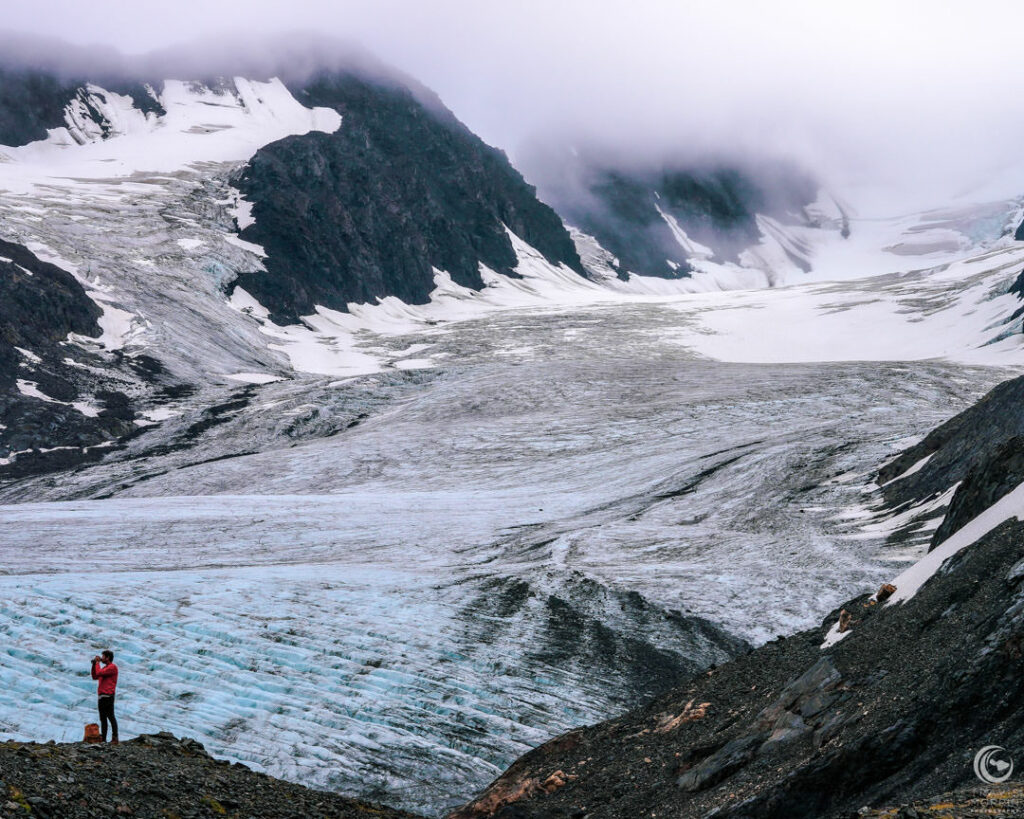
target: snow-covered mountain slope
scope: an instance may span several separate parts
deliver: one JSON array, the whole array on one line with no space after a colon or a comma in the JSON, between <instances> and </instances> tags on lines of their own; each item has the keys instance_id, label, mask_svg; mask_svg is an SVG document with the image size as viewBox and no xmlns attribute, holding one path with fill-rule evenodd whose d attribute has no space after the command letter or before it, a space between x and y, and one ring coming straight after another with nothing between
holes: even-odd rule
<instances>
[{"instance_id":1,"label":"snow-covered mountain slope","mask_svg":"<svg viewBox=\"0 0 1024 819\"><path fill-rule=\"evenodd\" d=\"M421 357L396 357L357 339L365 331L405 327L531 303L599 303L633 295L655 295L862 276L924 268L962 258L997 241L1019 218L1021 208L1001 203L877 222L852 218L827 199L807 204L808 185L795 180L789 193L757 189L742 177L666 179L666 203L652 205L672 242L689 256L690 276L674 281L623 273L611 253L577 230L570 237L497 152L485 147L436 102L392 82L378 85L355 74L291 82L236 79L206 84L176 80L133 85L122 94L85 83L64 106L64 123L43 140L0 150L0 215L3 233L78 276L107 314L112 330L100 350L134 357L144 351L167 370L167 380L190 390L236 380L265 381L298 372L350 375L425 363ZM681 210L711 226L723 219L745 238L728 252L713 251L685 233ZM799 207L803 225L779 221ZM348 111L349 125L340 127L339 111ZM668 204L672 190L678 200L675 215ZM573 242L586 261L586 281Z\"/></svg>"},{"instance_id":2,"label":"snow-covered mountain slope","mask_svg":"<svg viewBox=\"0 0 1024 819\"><path fill-rule=\"evenodd\" d=\"M101 343L102 349L132 354L146 347L179 379L202 384L244 368L279 366L279 360L227 304L223 291L239 272L260 263L252 246L238 240L233 214L239 196L227 183L227 175L263 145L289 134L338 129L341 117L332 109L308 109L297 102L279 80L263 83L237 78L215 88L178 81L165 81L158 97L163 113L143 112L128 98L88 85L66 108L67 127L52 130L47 139L15 148L0 148L0 187L5 191L0 218L4 233L77 276L111 319L111 334Z\"/></svg>"},{"instance_id":3,"label":"snow-covered mountain slope","mask_svg":"<svg viewBox=\"0 0 1024 819\"><path fill-rule=\"evenodd\" d=\"M51 129L46 139L15 147L0 147L0 233L30 256L80 284L99 329L63 338L43 365L27 354L15 366L19 390L6 390L0 428L0 456L8 462L8 474L19 475L72 464L103 454L95 447L118 445L147 423L144 414L162 403L221 380L237 371L281 367L280 361L227 303L223 288L241 269L258 262L236 236L230 210L238 195L226 184L226 174L266 142L315 128L337 129L341 118L335 111L300 106L279 81L253 82L238 77L215 88L178 81L164 82L159 94L150 86L155 110L143 110L133 98L87 84L64 107L65 126ZM30 334L57 328L44 309L38 317L16 310L9 320L40 324L22 328ZM29 433L28 415L40 420L60 410L61 422L42 435ZM0 308L7 317L13 302Z\"/></svg>"},{"instance_id":4,"label":"snow-covered mountain slope","mask_svg":"<svg viewBox=\"0 0 1024 819\"><path fill-rule=\"evenodd\" d=\"M933 210L896 212L879 204L877 192L855 191L865 206L823 186L811 175L790 163L765 160L757 164L719 159L668 160L659 164L635 157L603 157L599 152L579 150L558 151L535 147L522 157L529 176L538 180L540 195L556 207L570 226L586 268L595 279L619 278L653 293L697 292L767 287L864 277L931 267L968 257L1014 237L1021 223L1024 171L1008 175L1020 183L986 184Z\"/></svg>"},{"instance_id":5,"label":"snow-covered mountain slope","mask_svg":"<svg viewBox=\"0 0 1024 819\"><path fill-rule=\"evenodd\" d=\"M523 241L514 230L569 264L547 263L561 277L579 278L582 271L571 240L556 216L538 201L500 153L486 146L421 89L358 74L317 74L286 86L280 79L134 82L126 94L86 82L70 91L65 81L36 74L8 85L3 122L13 122L35 92L40 109L52 104L52 94L68 93L60 126L50 128L45 139L0 148L0 234L77 278L102 311L103 336L97 340L67 339L102 365L123 371L118 392L136 406L124 416L142 425L177 412L166 400L212 389L211 407L232 381L262 382L304 371L349 374L378 370L380 363L354 351L350 333L328 317L324 334L315 318L300 324L296 311L320 309L341 319L349 298L369 299L395 291L412 300L434 288L435 264L444 264L455 279L481 288L488 269L515 276ZM31 459L44 469L39 450L67 445L66 436L26 443L11 415L0 429L0 458L19 453L21 475ZM315 202L299 178L309 167L272 151L298 149L315 165L332 150L331 171L322 176L327 193ZM8 388L8 401L51 402L63 396ZM113 443L122 436L91 436L81 444ZM288 184L267 178L266 169L296 177ZM264 316L294 321L290 329L267 325ZM262 296L266 304L255 304L239 282ZM92 393L111 392L108 384L96 379ZM266 249L238 236L240 232L266 243ZM361 191L375 177L387 183ZM250 213L267 211L257 227ZM350 129L342 128L340 110L346 111ZM234 184L240 184L253 199L246 201ZM373 154L358 160L372 142ZM302 141L316 133L321 142Z\"/></svg>"},{"instance_id":6,"label":"snow-covered mountain slope","mask_svg":"<svg viewBox=\"0 0 1024 819\"><path fill-rule=\"evenodd\" d=\"M12 193L27 192L48 184L65 185L70 182L129 179L138 174L172 173L196 169L198 163L235 162L248 159L263 145L293 134L303 134L313 130L329 132L338 130L342 120L335 110L323 107L307 108L298 102L279 79L259 83L238 76L210 87L201 83L167 79L158 90L148 85L147 90L160 110L142 110L133 98L88 83L66 104L64 126L49 130L47 138L18 147L4 147L3 188Z\"/></svg>"},{"instance_id":7,"label":"snow-covered mountain slope","mask_svg":"<svg viewBox=\"0 0 1024 819\"><path fill-rule=\"evenodd\" d=\"M752 289L869 278L885 274L926 271L975 258L984 259L989 251L1015 246L1014 230L1022 215L1021 196L992 200L966 198L934 210L885 217L859 216L850 205L839 206L823 191L816 202L805 208L806 221L757 215L755 221L761 237L741 251L735 260L725 259L708 247L689 257L687 275L670 279L629 274L625 278L631 290L662 294ZM622 265L591 236L574 228L573 235L590 275L599 281L622 277ZM694 243L680 227L672 232L678 247L688 254Z\"/></svg>"}]
</instances>

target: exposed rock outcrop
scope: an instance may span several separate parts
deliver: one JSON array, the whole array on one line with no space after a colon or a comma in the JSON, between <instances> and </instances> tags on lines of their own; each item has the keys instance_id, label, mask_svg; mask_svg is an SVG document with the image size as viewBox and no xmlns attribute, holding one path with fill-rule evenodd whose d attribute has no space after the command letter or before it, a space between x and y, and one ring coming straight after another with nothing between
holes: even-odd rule
<instances>
[{"instance_id":1,"label":"exposed rock outcrop","mask_svg":"<svg viewBox=\"0 0 1024 819\"><path fill-rule=\"evenodd\" d=\"M95 119L97 125L105 132L109 132L112 125L99 110L89 110L89 101L81 91L89 81L96 83L102 82L108 91L131 97L136 107L143 111L163 111L159 104L149 92L145 83L107 76L105 72L89 77L71 77L52 70L43 70L30 67L0 65L0 145L18 146L46 138L48 130L64 126L66 109L76 98L81 98L85 113Z\"/></svg>"},{"instance_id":2,"label":"exposed rock outcrop","mask_svg":"<svg viewBox=\"0 0 1024 819\"><path fill-rule=\"evenodd\" d=\"M0 240L0 480L62 468L102 456L103 450L93 448L133 433L134 412L130 398L120 390L123 383L132 381L131 369L121 357L105 360L66 340L75 333L87 340L102 335L97 320L103 313L69 272L41 260L20 244Z\"/></svg>"},{"instance_id":3,"label":"exposed rock outcrop","mask_svg":"<svg viewBox=\"0 0 1024 819\"><path fill-rule=\"evenodd\" d=\"M948 512L931 540L932 548L1024 480L1024 443L1020 439L1024 434L1024 376L1000 383L979 401L932 431L919 442L880 469L877 478L887 505L894 508L905 504L918 503L935 498L960 482L948 508Z\"/></svg>"},{"instance_id":4,"label":"exposed rock outcrop","mask_svg":"<svg viewBox=\"0 0 1024 819\"><path fill-rule=\"evenodd\" d=\"M585 274L573 243L557 214L542 203L501 151L485 145L436 100L431 105L407 87L351 74L326 73L290 90L303 105L335 108L343 117L339 131L289 137L260 149L240 174L237 184L252 208L254 223L241 230L242 238L264 247L266 270L244 274L236 282L263 302L276 322L294 322L318 305L344 311L348 302L371 302L392 294L409 303L425 303L434 287L435 269L447 272L457 284L476 289L483 288L480 265L513 277L518 261L508 230L541 252L549 261Z\"/></svg>"}]
</instances>

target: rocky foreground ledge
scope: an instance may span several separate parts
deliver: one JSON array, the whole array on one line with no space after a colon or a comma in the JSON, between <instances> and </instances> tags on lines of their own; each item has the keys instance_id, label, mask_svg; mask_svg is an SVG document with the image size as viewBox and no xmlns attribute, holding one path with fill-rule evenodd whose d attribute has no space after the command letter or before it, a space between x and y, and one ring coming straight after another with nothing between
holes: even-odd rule
<instances>
[{"instance_id":1,"label":"rocky foreground ledge","mask_svg":"<svg viewBox=\"0 0 1024 819\"><path fill-rule=\"evenodd\" d=\"M164 733L143 735L116 746L106 745L0 742L0 817L39 817L43 819L77 819L126 816L144 819L197 819L201 817L237 817L241 819L271 819L327 817L343 819L417 819L413 814L360 802L340 795L314 790L253 771L242 764L213 759L197 741Z\"/></svg>"}]
</instances>

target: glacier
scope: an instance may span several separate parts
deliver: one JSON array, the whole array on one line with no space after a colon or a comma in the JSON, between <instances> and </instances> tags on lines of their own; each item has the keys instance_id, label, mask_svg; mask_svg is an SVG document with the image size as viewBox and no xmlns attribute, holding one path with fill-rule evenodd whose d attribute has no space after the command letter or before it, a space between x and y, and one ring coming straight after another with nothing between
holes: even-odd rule
<instances>
[{"instance_id":1,"label":"glacier","mask_svg":"<svg viewBox=\"0 0 1024 819\"><path fill-rule=\"evenodd\" d=\"M306 376L246 387L252 397L195 449L147 456L140 437L135 456L20 487L23 502L0 507L3 670L10 681L0 722L6 735L75 739L92 707L91 682L81 658L86 646L114 645L123 671L120 719L129 731L170 730L199 737L213 752L287 778L434 812L459 803L527 749L572 726L606 717L627 704L635 684L610 655L602 665L580 649L596 621L614 637L714 661L717 655L672 614L702 617L756 643L810 624L856 589L885 581L927 546L886 547L887 526L872 513L872 471L910 439L1002 378L1003 368L945 361L747 363L712 360L686 338L711 339L686 298L666 303L513 309L375 341L433 359L433 366L346 379ZM288 420L313 428L341 421L342 431L295 440L281 431ZM194 416L184 407L148 433L164 440ZM553 621L555 599L571 611L567 623ZM761 310L770 310L775 293L764 293Z\"/></svg>"},{"instance_id":2,"label":"glacier","mask_svg":"<svg viewBox=\"0 0 1024 819\"><path fill-rule=\"evenodd\" d=\"M145 401L138 435L100 463L0 486L0 666L9 685L0 698L0 732L25 739L76 739L94 704L85 658L110 645L123 671L118 710L127 732L168 730L197 737L214 753L290 779L435 813L465 800L525 750L570 727L609 716L684 667L725 660L729 646L715 627L735 636L734 651L814 623L857 590L888 580L922 554L943 505L886 510L872 481L878 466L1024 363L1019 302L1008 286L1024 264L1024 246L1007 235L1022 213L1019 200L955 203L939 211L880 219L852 216L846 239L827 200L817 208L830 229L764 223L765 240L735 264L698 257L692 280L618 279L601 247L577 230L573 235L591 278L552 264L511 231L519 279L482 269L483 291L461 287L439 269L429 304L410 305L393 298L314 313L283 327L244 289L224 293L238 271L260 269L262 249L237 238L252 216L230 181L256 148L287 135L345 127L336 112L302 107L280 83L236 79L216 88L180 81L163 84L164 117L135 110L128 99L93 86L85 90L113 127L104 135L72 109L67 127L22 148L0 148L0 224L5 235L75 274L104 312L101 338L67 340L107 354L153 354L194 391ZM795 247L812 265L806 274L788 262ZM888 536L911 528L896 546Z\"/></svg>"}]
</instances>

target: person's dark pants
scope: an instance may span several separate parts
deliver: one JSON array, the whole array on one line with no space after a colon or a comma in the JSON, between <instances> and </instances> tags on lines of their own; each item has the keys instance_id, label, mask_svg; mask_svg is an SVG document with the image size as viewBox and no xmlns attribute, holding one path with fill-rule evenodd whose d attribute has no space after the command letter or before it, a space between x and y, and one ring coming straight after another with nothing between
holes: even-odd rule
<instances>
[{"instance_id":1,"label":"person's dark pants","mask_svg":"<svg viewBox=\"0 0 1024 819\"><path fill-rule=\"evenodd\" d=\"M105 743L107 737L108 719L112 730L112 740L118 741L118 726L114 709L114 695L105 695L98 698L98 706L101 728L101 736Z\"/></svg>"}]
</instances>

